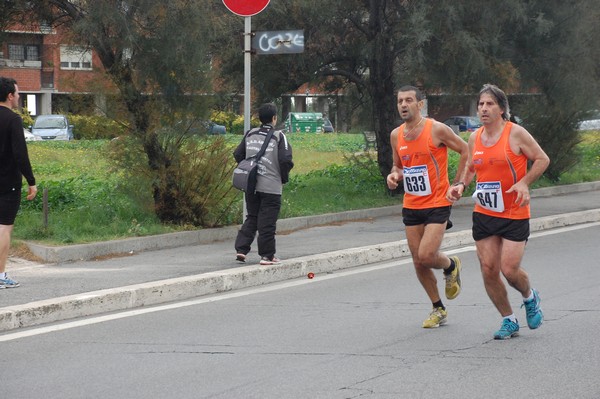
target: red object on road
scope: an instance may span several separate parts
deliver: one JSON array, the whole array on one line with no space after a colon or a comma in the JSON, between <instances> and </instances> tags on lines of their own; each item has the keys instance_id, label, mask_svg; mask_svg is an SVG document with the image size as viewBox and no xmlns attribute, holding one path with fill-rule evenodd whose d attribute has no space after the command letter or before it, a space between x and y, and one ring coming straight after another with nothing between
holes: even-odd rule
<instances>
[{"instance_id":1,"label":"red object on road","mask_svg":"<svg viewBox=\"0 0 600 399\"><path fill-rule=\"evenodd\" d=\"M314 277L314 273L310 272L307 274L308 279L313 279Z\"/></svg>"},{"instance_id":2,"label":"red object on road","mask_svg":"<svg viewBox=\"0 0 600 399\"><path fill-rule=\"evenodd\" d=\"M232 12L235 14L246 17L249 17L257 14L264 10L268 4L269 4L270 0L223 0L224 5Z\"/></svg>"}]
</instances>

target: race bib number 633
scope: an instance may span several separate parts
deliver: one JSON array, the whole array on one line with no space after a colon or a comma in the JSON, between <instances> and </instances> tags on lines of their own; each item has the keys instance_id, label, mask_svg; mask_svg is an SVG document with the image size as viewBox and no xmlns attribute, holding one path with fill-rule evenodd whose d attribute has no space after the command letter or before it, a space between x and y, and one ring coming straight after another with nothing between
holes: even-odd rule
<instances>
[{"instance_id":1,"label":"race bib number 633","mask_svg":"<svg viewBox=\"0 0 600 399\"><path fill-rule=\"evenodd\" d=\"M427 165L420 165L422 166L406 167L403 170L403 177L404 191L413 195L419 196L423 196L430 195L432 191L428 174Z\"/></svg>"}]
</instances>

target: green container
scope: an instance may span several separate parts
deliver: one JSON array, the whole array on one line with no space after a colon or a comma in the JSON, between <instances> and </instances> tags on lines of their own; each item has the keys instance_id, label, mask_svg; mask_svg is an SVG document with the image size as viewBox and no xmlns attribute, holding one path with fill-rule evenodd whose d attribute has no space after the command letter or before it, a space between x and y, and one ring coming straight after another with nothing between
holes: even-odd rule
<instances>
[{"instance_id":1,"label":"green container","mask_svg":"<svg viewBox=\"0 0 600 399\"><path fill-rule=\"evenodd\" d=\"M291 133L324 133L324 121L322 113L302 113L294 112L289 114L284 123L286 130Z\"/></svg>"}]
</instances>

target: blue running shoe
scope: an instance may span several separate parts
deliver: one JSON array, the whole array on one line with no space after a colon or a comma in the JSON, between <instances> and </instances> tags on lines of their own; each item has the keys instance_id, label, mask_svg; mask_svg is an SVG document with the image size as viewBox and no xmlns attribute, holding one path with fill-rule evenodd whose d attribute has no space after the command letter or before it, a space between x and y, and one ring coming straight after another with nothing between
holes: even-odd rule
<instances>
[{"instance_id":1,"label":"blue running shoe","mask_svg":"<svg viewBox=\"0 0 600 399\"><path fill-rule=\"evenodd\" d=\"M540 304L541 300L537 291L532 288L533 295L533 299L529 301L524 301L521 307L525 306L526 312L527 324L530 329L537 329L542 324L543 320L543 314Z\"/></svg>"},{"instance_id":2,"label":"blue running shoe","mask_svg":"<svg viewBox=\"0 0 600 399\"><path fill-rule=\"evenodd\" d=\"M5 288L12 288L19 287L20 285L17 281L13 280L7 275L6 274L4 279L1 279L0 277L0 289Z\"/></svg>"},{"instance_id":3,"label":"blue running shoe","mask_svg":"<svg viewBox=\"0 0 600 399\"><path fill-rule=\"evenodd\" d=\"M519 327L518 321L514 322L508 319L503 319L503 321L500 329L494 333L494 339L499 340L504 340L518 335Z\"/></svg>"}]
</instances>

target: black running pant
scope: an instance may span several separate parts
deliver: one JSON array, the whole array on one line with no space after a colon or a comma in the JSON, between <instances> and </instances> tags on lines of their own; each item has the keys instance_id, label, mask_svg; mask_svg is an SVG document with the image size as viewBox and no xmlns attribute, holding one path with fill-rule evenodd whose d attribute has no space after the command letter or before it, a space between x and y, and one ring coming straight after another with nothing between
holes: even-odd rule
<instances>
[{"instance_id":1,"label":"black running pant","mask_svg":"<svg viewBox=\"0 0 600 399\"><path fill-rule=\"evenodd\" d=\"M259 256L270 259L276 254L276 242L275 238L276 230L276 226L281 206L281 195L257 192L254 194L246 194L247 217L238 233L235 243L235 248L237 253L246 254L250 252L251 245L258 230L258 237L257 242Z\"/></svg>"}]
</instances>

